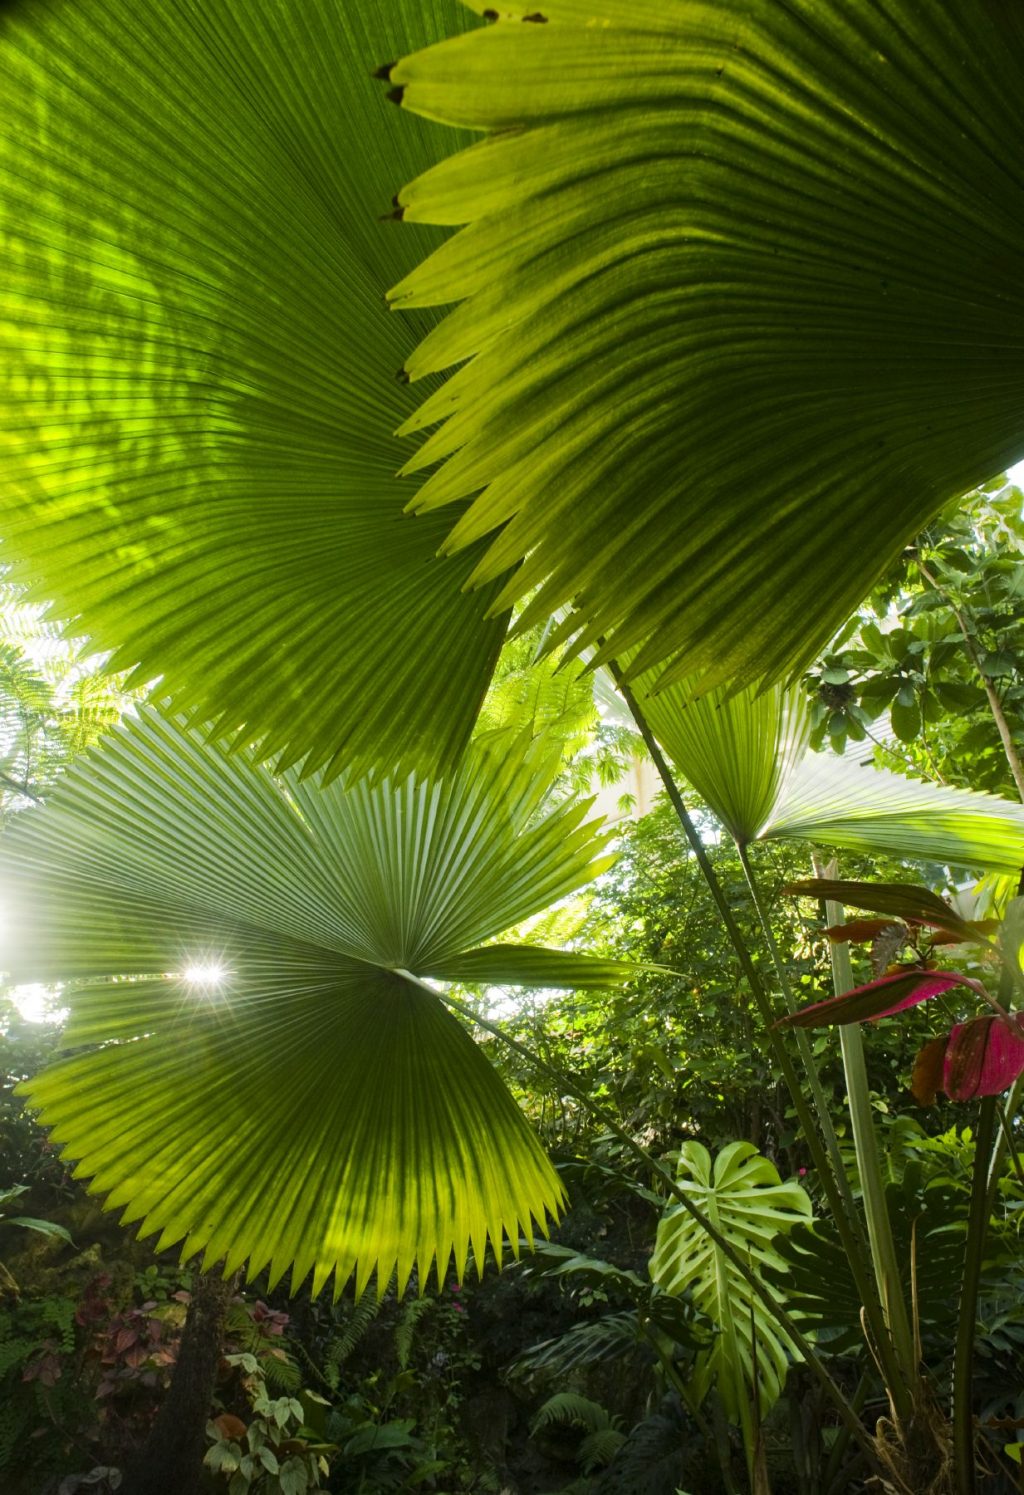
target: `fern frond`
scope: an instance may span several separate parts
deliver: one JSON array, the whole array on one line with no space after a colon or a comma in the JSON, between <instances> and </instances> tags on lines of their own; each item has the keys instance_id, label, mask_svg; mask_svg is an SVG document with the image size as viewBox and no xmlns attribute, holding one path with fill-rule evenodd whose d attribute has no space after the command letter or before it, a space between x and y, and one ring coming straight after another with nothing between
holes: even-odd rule
<instances>
[{"instance_id":1,"label":"fern frond","mask_svg":"<svg viewBox=\"0 0 1024 1495\"><path fill-rule=\"evenodd\" d=\"M577 1426L592 1434L612 1427L614 1422L607 1410L595 1401L574 1392L561 1392L547 1399L539 1409L532 1420L530 1430L531 1436L546 1428L554 1426Z\"/></svg>"}]
</instances>

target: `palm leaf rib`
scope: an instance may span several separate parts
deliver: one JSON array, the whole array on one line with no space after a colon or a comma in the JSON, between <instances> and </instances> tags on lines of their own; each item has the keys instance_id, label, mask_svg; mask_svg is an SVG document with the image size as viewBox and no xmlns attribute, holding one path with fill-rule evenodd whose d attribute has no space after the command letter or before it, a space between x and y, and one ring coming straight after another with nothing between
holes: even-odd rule
<instances>
[{"instance_id":1,"label":"palm leaf rib","mask_svg":"<svg viewBox=\"0 0 1024 1495\"><path fill-rule=\"evenodd\" d=\"M562 1188L528 1125L482 1050L421 978L594 985L620 984L630 967L577 954L488 944L501 932L572 892L608 865L606 842L580 806L545 807L538 781L552 761L542 744L506 740L500 753L475 748L450 778L319 783L290 772L278 780L243 752L228 757L177 720L145 707L74 767L45 809L18 818L0 846L0 892L11 932L3 962L14 978L76 982L65 1045L74 1052L26 1084L29 1100L93 1189L166 1244L278 1280L290 1267L293 1288L310 1274L317 1292L333 1272L336 1293L354 1271L360 1289L376 1270L380 1291L395 1271L402 1289L411 1275L481 1264L489 1242L498 1258L560 1207Z\"/></svg>"},{"instance_id":2,"label":"palm leaf rib","mask_svg":"<svg viewBox=\"0 0 1024 1495\"><path fill-rule=\"evenodd\" d=\"M703 675L705 685L787 676L808 660L859 602L880 570L944 503L1024 454L1024 254L1018 229L1024 181L1018 145L1024 129L1024 21L1018 8L990 0L911 10L900 0L717 0L556 0L538 9L531 3L498 6L498 23L402 58L389 76L404 111L487 132L486 138L417 178L398 195L405 219L461 228L391 292L396 309L459 303L405 365L413 380L460 365L404 425L406 433L435 428L405 467L428 474L411 507L426 514L468 501L468 513L453 513L448 552L489 544L472 577L488 585L521 561L499 595L502 605L532 593L522 626L572 601L575 614L551 636L617 659L632 649L634 676L656 668L662 681Z\"/></svg>"},{"instance_id":3,"label":"palm leaf rib","mask_svg":"<svg viewBox=\"0 0 1024 1495\"><path fill-rule=\"evenodd\" d=\"M389 433L415 406L394 374L434 317L403 326L384 309L383 292L433 242L428 230L407 237L379 219L396 182L436 161L450 137L430 125L412 129L380 97L369 70L403 44L427 42L471 19L454 0L343 6L331 0L213 0L200 6L118 0L41 0L0 14L0 527L3 564L127 668L138 666L136 684L162 676L162 690L227 733L240 726L270 754L314 768L409 760L428 766L451 761L468 737L504 634L505 616L484 620L495 593L463 594L473 558L437 559L449 517L403 518L404 490L394 477L405 450Z\"/></svg>"}]
</instances>

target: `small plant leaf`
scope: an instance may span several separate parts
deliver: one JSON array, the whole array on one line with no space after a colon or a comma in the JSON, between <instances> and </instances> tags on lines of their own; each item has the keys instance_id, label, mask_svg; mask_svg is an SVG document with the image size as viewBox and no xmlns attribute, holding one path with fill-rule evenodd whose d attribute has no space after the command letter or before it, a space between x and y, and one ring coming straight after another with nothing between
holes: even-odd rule
<instances>
[{"instance_id":1,"label":"small plant leaf","mask_svg":"<svg viewBox=\"0 0 1024 1495\"><path fill-rule=\"evenodd\" d=\"M774 1026L819 1027L857 1023L889 1016L957 986L966 986L984 996L984 988L972 978L953 972L930 971L914 968L882 977L843 994L812 1005L780 1019Z\"/></svg>"},{"instance_id":2,"label":"small plant leaf","mask_svg":"<svg viewBox=\"0 0 1024 1495\"><path fill-rule=\"evenodd\" d=\"M926 888L910 884L890 884L816 878L791 883L784 889L785 893L831 900L875 913L892 915L911 925L919 925L955 933L965 940L977 940L982 937L977 927L964 920L942 899Z\"/></svg>"},{"instance_id":3,"label":"small plant leaf","mask_svg":"<svg viewBox=\"0 0 1024 1495\"><path fill-rule=\"evenodd\" d=\"M945 1035L930 1041L921 1048L915 1060L910 1087L912 1094L919 1105L928 1106L934 1104L938 1091L942 1088L944 1061L947 1039Z\"/></svg>"},{"instance_id":4,"label":"small plant leaf","mask_svg":"<svg viewBox=\"0 0 1024 1495\"><path fill-rule=\"evenodd\" d=\"M73 1246L72 1238L66 1228L56 1223L31 1217L10 1217L6 1223L14 1224L41 1234L60 1239Z\"/></svg>"},{"instance_id":5,"label":"small plant leaf","mask_svg":"<svg viewBox=\"0 0 1024 1495\"><path fill-rule=\"evenodd\" d=\"M897 927L890 918L877 917L860 919L827 927L824 932L832 943L859 942L870 941L883 932Z\"/></svg>"},{"instance_id":6,"label":"small plant leaf","mask_svg":"<svg viewBox=\"0 0 1024 1495\"><path fill-rule=\"evenodd\" d=\"M943 1073L943 1088L952 1101L965 1101L981 1096L996 1095L1009 1088L1024 1071L1024 1032L1019 1013L1008 1023L995 1014L987 1014L956 1026L951 1030L945 1050Z\"/></svg>"}]
</instances>

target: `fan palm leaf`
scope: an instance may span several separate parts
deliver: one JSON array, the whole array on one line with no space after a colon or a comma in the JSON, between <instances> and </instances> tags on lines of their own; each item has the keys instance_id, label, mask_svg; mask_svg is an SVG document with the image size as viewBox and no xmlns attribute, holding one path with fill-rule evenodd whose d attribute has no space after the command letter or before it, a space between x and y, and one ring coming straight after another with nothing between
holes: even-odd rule
<instances>
[{"instance_id":1,"label":"fan palm leaf","mask_svg":"<svg viewBox=\"0 0 1024 1495\"><path fill-rule=\"evenodd\" d=\"M810 750L807 702L798 690L748 688L730 693L722 688L699 696L683 682L651 692L651 675L638 682L637 695L655 733L674 763L740 844L771 838L812 841L870 854L882 852L911 859L942 861L1011 873L1024 865L1024 806L991 795L921 782Z\"/></svg>"},{"instance_id":2,"label":"fan palm leaf","mask_svg":"<svg viewBox=\"0 0 1024 1495\"><path fill-rule=\"evenodd\" d=\"M903 547L945 503L1024 454L1024 253L1018 229L1024 182L1018 146L1024 127L1024 17L1018 7L991 0L908 8L903 0L552 0L470 5L497 23L403 58L388 74L404 112L486 132L486 138L428 171L398 194L405 221L461 228L392 291L392 305L403 309L459 303L405 364L412 380L459 367L404 426L407 433L435 428L405 466L428 475L412 506L424 514L469 501L468 513L453 514L449 553L487 543L473 579L491 585L517 562L496 606L530 595L523 627L571 601L576 611L554 635L608 659L632 651L635 674L657 667L663 680L702 675L704 685L787 676L812 657Z\"/></svg>"},{"instance_id":3,"label":"fan palm leaf","mask_svg":"<svg viewBox=\"0 0 1024 1495\"><path fill-rule=\"evenodd\" d=\"M73 1053L27 1083L28 1098L92 1188L161 1241L277 1280L290 1267L294 1287L310 1273L317 1292L333 1271L337 1292L354 1270L361 1288L376 1267L381 1291L394 1270L403 1288L413 1269L443 1273L451 1256L461 1276L471 1250L479 1267L489 1240L496 1255L560 1206L562 1187L491 1063L424 979L619 984L630 967L571 953L482 944L595 876L610 863L605 841L582 805L544 803L560 755L521 737L497 752L473 749L455 776L321 784L291 771L278 779L241 752L228 757L181 721L144 708L72 768L46 808L21 815L0 844L6 968L15 979L79 982L63 1042Z\"/></svg>"},{"instance_id":4,"label":"fan palm leaf","mask_svg":"<svg viewBox=\"0 0 1024 1495\"><path fill-rule=\"evenodd\" d=\"M436 317L405 326L386 312L383 293L432 242L378 221L397 183L438 159L450 136L428 124L413 129L385 104L370 76L374 60L447 33L472 19L455 0L341 4L336 0L223 0L183 5L164 0L41 1L0 11L0 526L3 561L62 617L75 619L136 685L162 676L162 690L227 733L240 726L270 754L308 766L449 762L468 737L505 629L504 615L484 620L495 590L464 594L473 558L436 559L450 518L403 519L404 491L394 476L405 449L390 433L415 406L394 373Z\"/></svg>"}]
</instances>

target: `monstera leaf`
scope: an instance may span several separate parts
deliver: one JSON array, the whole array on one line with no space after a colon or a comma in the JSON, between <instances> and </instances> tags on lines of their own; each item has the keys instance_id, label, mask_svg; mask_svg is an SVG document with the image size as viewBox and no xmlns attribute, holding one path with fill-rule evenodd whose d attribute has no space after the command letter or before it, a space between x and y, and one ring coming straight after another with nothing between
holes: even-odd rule
<instances>
[{"instance_id":1,"label":"monstera leaf","mask_svg":"<svg viewBox=\"0 0 1024 1495\"><path fill-rule=\"evenodd\" d=\"M406 493L394 475L407 450L391 433L416 405L394 374L434 317L409 322L388 316L382 295L431 246L433 236L379 222L398 183L440 158L452 136L390 110L370 76L374 62L473 22L458 1L214 0L184 6L173 0L30 0L0 7L0 519L3 565L113 654L113 668L138 666L137 683L161 676L163 690L228 733L240 726L270 754L316 766L449 762L468 737L504 633L504 615L484 619L497 591L463 592L477 556L436 559L452 517L403 518Z\"/></svg>"},{"instance_id":2,"label":"monstera leaf","mask_svg":"<svg viewBox=\"0 0 1024 1495\"><path fill-rule=\"evenodd\" d=\"M423 978L486 980L560 985L621 983L629 967L568 952L489 944L476 948L586 882L610 864L605 843L583 806L545 804L559 755L520 738L499 752L473 751L452 778L316 783L289 773L278 780L241 752L229 758L180 723L146 707L72 769L49 805L21 816L0 843L0 897L7 922L2 964L16 980L79 981L63 1043L74 1052L27 1083L28 1098L91 1187L161 1240L253 1274L268 1266L274 1282L290 1267L294 1288L311 1273L315 1292L333 1271L337 1292L353 1270L361 1287L376 1267L379 1287L454 1261L461 1276L470 1249L480 1265L488 1240L497 1255L560 1205L562 1188L532 1133L483 1052Z\"/></svg>"},{"instance_id":3,"label":"monstera leaf","mask_svg":"<svg viewBox=\"0 0 1024 1495\"><path fill-rule=\"evenodd\" d=\"M710 1348L697 1356L692 1387L698 1403L714 1383L728 1415L742 1427L749 1448L753 1441L752 1406L756 1403L762 1418L781 1395L790 1356L798 1352L770 1316L746 1279L680 1204L670 1205L660 1223L650 1269L653 1280L672 1294L688 1292L695 1308L706 1315L719 1331ZM767 1268L781 1264L772 1240L812 1215L811 1203L805 1191L794 1180L783 1184L775 1167L748 1142L731 1142L713 1161L701 1143L686 1142L680 1153L678 1182L750 1268L764 1281Z\"/></svg>"},{"instance_id":4,"label":"monstera leaf","mask_svg":"<svg viewBox=\"0 0 1024 1495\"><path fill-rule=\"evenodd\" d=\"M609 658L636 647L634 674L658 667L664 680L704 673L706 684L783 676L813 656L907 541L949 500L1024 455L1024 249L1018 229L1022 187L1018 145L1024 126L1024 16L1002 0L908 7L904 0L506 0L470 5L496 23L403 58L388 70L390 93L405 112L486 132L484 139L407 184L397 199L406 221L462 227L392 291L398 309L459 303L404 365L413 381L459 366L404 425L409 433L436 427L405 467L428 475L413 504L423 514L454 506L448 552L488 545L472 572L475 582L494 585L513 564L499 601L529 597L524 626L571 601L576 611L555 634Z\"/></svg>"},{"instance_id":5,"label":"monstera leaf","mask_svg":"<svg viewBox=\"0 0 1024 1495\"><path fill-rule=\"evenodd\" d=\"M968 1202L964 1194L939 1181L928 1180L918 1163L911 1163L902 1177L887 1184L886 1195L907 1301L913 1301L921 1334L947 1350L956 1325L957 1299L951 1288L962 1272ZM816 1220L777 1237L772 1244L781 1261L767 1269L767 1278L784 1295L788 1309L806 1330L815 1332L836 1353L864 1347L860 1301L850 1272L848 1258L832 1222Z\"/></svg>"}]
</instances>

